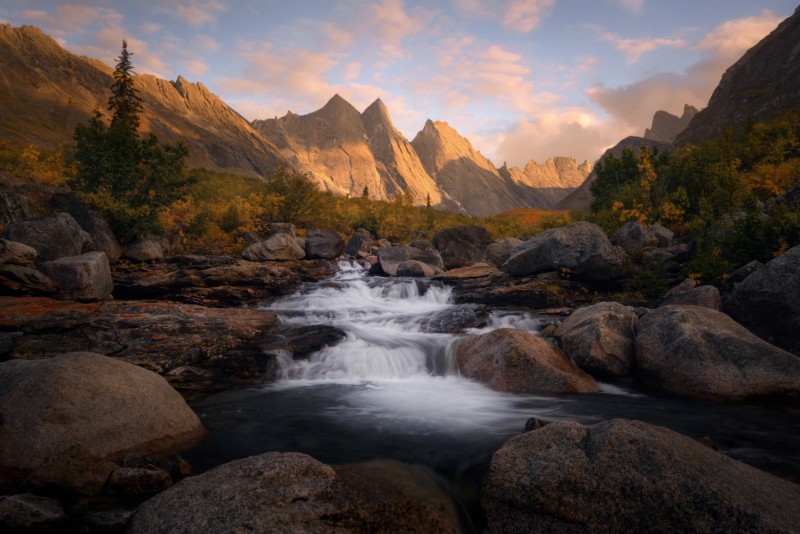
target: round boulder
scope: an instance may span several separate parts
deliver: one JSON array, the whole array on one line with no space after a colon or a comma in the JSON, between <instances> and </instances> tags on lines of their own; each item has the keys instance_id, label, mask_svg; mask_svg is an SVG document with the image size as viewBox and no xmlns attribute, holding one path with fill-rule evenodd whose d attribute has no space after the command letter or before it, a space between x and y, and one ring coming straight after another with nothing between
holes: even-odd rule
<instances>
[{"instance_id":1,"label":"round boulder","mask_svg":"<svg viewBox=\"0 0 800 534\"><path fill-rule=\"evenodd\" d=\"M737 285L735 290L727 296L723 306L724 311L754 333L773 344L800 356L800 246L796 246L756 270Z\"/></svg>"},{"instance_id":2,"label":"round boulder","mask_svg":"<svg viewBox=\"0 0 800 534\"><path fill-rule=\"evenodd\" d=\"M161 245L156 240L150 239L136 240L129 244L122 255L126 259L136 262L152 262L163 261L164 257L164 251Z\"/></svg>"},{"instance_id":3,"label":"round boulder","mask_svg":"<svg viewBox=\"0 0 800 534\"><path fill-rule=\"evenodd\" d=\"M267 240L249 246L242 254L243 259L256 262L277 260L282 261L299 260L305 258L306 252L296 243L296 238L286 233L274 233Z\"/></svg>"},{"instance_id":4,"label":"round boulder","mask_svg":"<svg viewBox=\"0 0 800 534\"><path fill-rule=\"evenodd\" d=\"M384 274L391 276L398 276L397 270L400 264L408 260L415 260L427 265L437 274L441 273L444 269L444 265L440 254L432 248L422 248L418 246L402 245L390 246L377 249L378 263Z\"/></svg>"},{"instance_id":5,"label":"round boulder","mask_svg":"<svg viewBox=\"0 0 800 534\"><path fill-rule=\"evenodd\" d=\"M614 302L602 302L575 311L559 326L555 333L555 337L560 338L561 345L568 357L582 369L595 376L604 377L629 376L633 373L635 362L634 336L639 319L633 308Z\"/></svg>"},{"instance_id":6,"label":"round boulder","mask_svg":"<svg viewBox=\"0 0 800 534\"><path fill-rule=\"evenodd\" d=\"M631 249L638 249L653 248L658 246L658 238L650 233L646 227L639 221L633 221L624 225L611 236L611 243L615 245Z\"/></svg>"},{"instance_id":7,"label":"round boulder","mask_svg":"<svg viewBox=\"0 0 800 534\"><path fill-rule=\"evenodd\" d=\"M800 358L762 340L721 312L699 306L664 306L645 314L639 321L636 338L636 374L643 383L659 389L699 399L719 401L732 401L761 396L800 397Z\"/></svg>"},{"instance_id":8,"label":"round boulder","mask_svg":"<svg viewBox=\"0 0 800 534\"><path fill-rule=\"evenodd\" d=\"M433 276L437 273L428 265L419 261L413 260L407 260L400 263L397 268L397 277L428 277Z\"/></svg>"},{"instance_id":9,"label":"round boulder","mask_svg":"<svg viewBox=\"0 0 800 534\"><path fill-rule=\"evenodd\" d=\"M584 372L568 359L561 349L530 333L516 329L502 328L462 341L456 349L456 362L462 375L486 383L494 390L517 393L567 393L592 392L597 389L596 383Z\"/></svg>"},{"instance_id":10,"label":"round boulder","mask_svg":"<svg viewBox=\"0 0 800 534\"><path fill-rule=\"evenodd\" d=\"M91 462L117 461L125 452L139 451L170 455L193 444L203 436L204 430L198 418L178 393L159 375L136 366L94 353L70 353L43 360L13 360L0 363L0 412L3 416L3 425L0 434L0 471L31 472L46 463L51 474L58 470L53 458L64 457L64 469L74 469L75 458L83 459L88 470ZM81 454L66 452L78 446Z\"/></svg>"},{"instance_id":11,"label":"round boulder","mask_svg":"<svg viewBox=\"0 0 800 534\"><path fill-rule=\"evenodd\" d=\"M308 231L305 240L305 248L306 256L310 259L325 259L329 260L338 258L344 252L345 244L341 236L334 230L330 228L316 228Z\"/></svg>"},{"instance_id":12,"label":"round boulder","mask_svg":"<svg viewBox=\"0 0 800 534\"><path fill-rule=\"evenodd\" d=\"M543 272L567 269L572 277L593 281L607 281L619 278L623 273L626 256L622 248L612 245L602 230L597 226L588 222L580 221L564 227L549 230L525 242L514 249L510 257L501 267L504 272L517 276L521 276Z\"/></svg>"},{"instance_id":13,"label":"round boulder","mask_svg":"<svg viewBox=\"0 0 800 534\"><path fill-rule=\"evenodd\" d=\"M698 442L667 429L640 422L617 419L587 426L574 422L556 422L512 438L495 454L483 484L481 502L487 518L487 532L518 533L545 532L556 534L592 532L611 533L647 532L653 534L683 532L722 532L736 534L759 532L787 533L796 531L800 520L800 486L736 461Z\"/></svg>"},{"instance_id":14,"label":"round boulder","mask_svg":"<svg viewBox=\"0 0 800 534\"><path fill-rule=\"evenodd\" d=\"M345 248L345 253L353 257L360 258L364 258L372 254L371 252L373 244L370 232L362 228L359 228L348 242Z\"/></svg>"},{"instance_id":15,"label":"round boulder","mask_svg":"<svg viewBox=\"0 0 800 534\"><path fill-rule=\"evenodd\" d=\"M710 285L703 285L692 288L687 291L670 293L663 299L659 306L674 305L686 305L706 307L715 310L720 310L721 306L721 298L719 290L715 287Z\"/></svg>"},{"instance_id":16,"label":"round boulder","mask_svg":"<svg viewBox=\"0 0 800 534\"><path fill-rule=\"evenodd\" d=\"M58 289L55 297L60 300L92 301L103 300L112 295L113 283L108 260L104 252L90 252L79 256L71 257L65 257L42 263L40 269L57 283Z\"/></svg>"},{"instance_id":17,"label":"round boulder","mask_svg":"<svg viewBox=\"0 0 800 534\"><path fill-rule=\"evenodd\" d=\"M515 248L523 243L523 241L519 239L511 237L507 237L498 240L488 245L485 252L486 260L491 264L499 268L511 256L512 252Z\"/></svg>"},{"instance_id":18,"label":"round boulder","mask_svg":"<svg viewBox=\"0 0 800 534\"><path fill-rule=\"evenodd\" d=\"M486 228L475 225L463 225L455 227L445 228L436 232L433 239L433 246L439 251L446 269L459 268L486 261L485 253L488 246L493 243L492 235Z\"/></svg>"},{"instance_id":19,"label":"round boulder","mask_svg":"<svg viewBox=\"0 0 800 534\"><path fill-rule=\"evenodd\" d=\"M48 261L64 257L76 256L94 250L91 236L81 228L74 218L68 214L63 212L41 217L20 221L11 222L6 225L3 232L3 238L25 244L35 249L38 255L38 261Z\"/></svg>"}]
</instances>

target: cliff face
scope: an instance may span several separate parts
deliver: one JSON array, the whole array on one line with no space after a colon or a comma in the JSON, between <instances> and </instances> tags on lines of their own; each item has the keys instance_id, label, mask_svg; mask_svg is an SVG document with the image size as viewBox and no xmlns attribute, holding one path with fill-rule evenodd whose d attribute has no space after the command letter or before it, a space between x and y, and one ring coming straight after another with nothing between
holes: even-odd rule
<instances>
[{"instance_id":1,"label":"cliff face","mask_svg":"<svg viewBox=\"0 0 800 534\"><path fill-rule=\"evenodd\" d=\"M775 112L792 108L800 105L800 6L794 14L786 19L772 32L744 54L738 61L725 72L719 84L713 93L706 108L698 113L683 132L676 137L674 144L680 146L689 143L697 144L717 137L725 127L744 123L748 120L762 121L770 119Z\"/></svg>"},{"instance_id":2,"label":"cliff face","mask_svg":"<svg viewBox=\"0 0 800 534\"><path fill-rule=\"evenodd\" d=\"M671 144L679 133L683 131L698 112L698 110L686 103L682 117L678 117L668 112L662 110L655 113L653 119L651 128L646 129L644 135L644 139L656 141L667 144Z\"/></svg>"},{"instance_id":3,"label":"cliff face","mask_svg":"<svg viewBox=\"0 0 800 534\"><path fill-rule=\"evenodd\" d=\"M0 27L0 54L3 64L0 74L0 136L51 148L70 142L75 126L88 121L95 109L106 113L112 78L113 70L101 62L69 53L36 27L28 26L17 28L6 25ZM142 116L143 130L155 133L161 141L172 142L182 140L190 149L189 165L263 176L269 175L277 166L289 164L276 148L255 132L247 121L201 84L193 84L180 77L173 82L142 74L134 79L145 109Z\"/></svg>"},{"instance_id":4,"label":"cliff face","mask_svg":"<svg viewBox=\"0 0 800 534\"><path fill-rule=\"evenodd\" d=\"M588 160L581 164L569 157L557 157L549 159L541 165L532 160L527 163L524 169L513 167L509 169L506 165L499 169L501 176L508 176L516 185L518 194L532 207L541 208L551 208L583 183L591 171L592 167Z\"/></svg>"}]
</instances>

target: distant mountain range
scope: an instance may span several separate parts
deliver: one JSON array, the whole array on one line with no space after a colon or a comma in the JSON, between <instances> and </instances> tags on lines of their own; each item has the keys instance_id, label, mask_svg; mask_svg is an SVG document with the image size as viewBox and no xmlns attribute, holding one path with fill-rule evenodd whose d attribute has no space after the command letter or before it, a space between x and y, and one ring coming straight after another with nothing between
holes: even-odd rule
<instances>
[{"instance_id":1,"label":"distant mountain range","mask_svg":"<svg viewBox=\"0 0 800 534\"><path fill-rule=\"evenodd\" d=\"M324 190L344 195L361 196L365 188L373 199L388 199L400 191L409 191L419 206L429 201L435 207L482 217L515 208L550 208L584 181L592 168L588 162L580 164L571 158L553 158L540 165L531 161L523 169L503 167L499 169L445 122L428 120L411 143L395 129L385 106L379 99L361 113L337 94L320 110L302 116L290 113L280 118L249 122L200 83L190 83L182 77L173 82L142 74L135 80L144 105L143 129L155 133L163 142L183 141L190 149L189 165L265 177L282 164L310 174ZM0 137L52 148L69 143L76 124L86 123L95 109L105 111L114 71L100 61L68 53L57 42L33 26L14 27L0 24Z\"/></svg>"}]
</instances>

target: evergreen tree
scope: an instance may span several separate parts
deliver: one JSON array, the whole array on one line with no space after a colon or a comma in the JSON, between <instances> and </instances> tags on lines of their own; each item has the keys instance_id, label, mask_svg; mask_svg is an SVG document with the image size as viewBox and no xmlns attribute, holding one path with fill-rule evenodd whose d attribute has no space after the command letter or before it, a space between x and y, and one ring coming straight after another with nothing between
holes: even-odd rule
<instances>
[{"instance_id":1,"label":"evergreen tree","mask_svg":"<svg viewBox=\"0 0 800 534\"><path fill-rule=\"evenodd\" d=\"M111 123L111 128L120 127L126 131L136 133L140 125L140 115L143 109L140 98L136 90L133 76L134 72L131 58L134 54L127 50L127 42L123 39L121 53L115 68L114 77L115 81L111 88L112 93L108 101L108 109L113 112Z\"/></svg>"}]
</instances>

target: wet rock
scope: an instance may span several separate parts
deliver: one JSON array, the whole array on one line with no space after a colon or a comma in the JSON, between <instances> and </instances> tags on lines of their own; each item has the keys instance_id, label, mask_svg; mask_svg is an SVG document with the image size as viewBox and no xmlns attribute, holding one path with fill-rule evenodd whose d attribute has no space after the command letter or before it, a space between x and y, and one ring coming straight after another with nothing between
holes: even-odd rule
<instances>
[{"instance_id":1,"label":"wet rock","mask_svg":"<svg viewBox=\"0 0 800 534\"><path fill-rule=\"evenodd\" d=\"M266 240L248 247L242 254L243 259L254 262L269 261L287 261L303 259L306 255L305 250L299 247L295 240L295 238L285 233L275 233Z\"/></svg>"},{"instance_id":2,"label":"wet rock","mask_svg":"<svg viewBox=\"0 0 800 534\"><path fill-rule=\"evenodd\" d=\"M606 281L618 278L622 275L626 256L620 247L613 246L600 228L590 223L581 221L565 227L549 230L525 242L514 250L509 258L502 266L502 270L510 275L520 276L549 271L558 271L567 270L570 276L579 279L598 281Z\"/></svg>"},{"instance_id":3,"label":"wet rock","mask_svg":"<svg viewBox=\"0 0 800 534\"><path fill-rule=\"evenodd\" d=\"M316 228L308 230L305 240L305 251L308 258L313 259L336 259L344 252L345 244L341 236L334 230L330 228Z\"/></svg>"},{"instance_id":4,"label":"wet rock","mask_svg":"<svg viewBox=\"0 0 800 534\"><path fill-rule=\"evenodd\" d=\"M634 337L639 319L634 308L614 302L603 302L576 310L560 325L555 333L555 337L560 338L561 345L567 355L577 366L595 376L605 377L628 376L632 374L635 366L635 354Z\"/></svg>"},{"instance_id":5,"label":"wet rock","mask_svg":"<svg viewBox=\"0 0 800 534\"><path fill-rule=\"evenodd\" d=\"M345 332L333 326L325 325L297 326L287 324L278 326L267 337L264 347L265 351L285 350L291 352L294 358L304 358L328 346L333 346L346 336Z\"/></svg>"},{"instance_id":6,"label":"wet rock","mask_svg":"<svg viewBox=\"0 0 800 534\"><path fill-rule=\"evenodd\" d=\"M371 255L372 246L373 244L370 232L360 227L350 239L347 244L344 251L347 255L358 258L364 258Z\"/></svg>"},{"instance_id":7,"label":"wet rock","mask_svg":"<svg viewBox=\"0 0 800 534\"><path fill-rule=\"evenodd\" d=\"M674 293L670 294L662 300L659 306L676 305L688 305L704 307L719 311L721 307L721 297L719 291L716 287L709 285L701 285L684 292Z\"/></svg>"},{"instance_id":8,"label":"wet rock","mask_svg":"<svg viewBox=\"0 0 800 534\"><path fill-rule=\"evenodd\" d=\"M760 339L723 313L708 308L693 306L664 306L650 312L641 318L637 329L636 344L636 374L643 383L659 389L699 399L722 401L730 401L763 396L800 397L800 358Z\"/></svg>"},{"instance_id":9,"label":"wet rock","mask_svg":"<svg viewBox=\"0 0 800 534\"><path fill-rule=\"evenodd\" d=\"M800 288L800 246L796 246L746 277L726 299L723 306L724 311L755 334L771 343L800 356Z\"/></svg>"},{"instance_id":10,"label":"wet rock","mask_svg":"<svg viewBox=\"0 0 800 534\"><path fill-rule=\"evenodd\" d=\"M0 496L0 525L14 529L43 529L57 527L66 521L67 517L59 502L53 499L39 496L29 493L14 495Z\"/></svg>"},{"instance_id":11,"label":"wet rock","mask_svg":"<svg viewBox=\"0 0 800 534\"><path fill-rule=\"evenodd\" d=\"M64 212L42 217L8 223L3 230L3 238L12 241L20 242L33 248L37 251L38 261L51 261L62 257L77 256L93 250L93 246L91 236L81 228L72 216Z\"/></svg>"},{"instance_id":12,"label":"wet rock","mask_svg":"<svg viewBox=\"0 0 800 534\"><path fill-rule=\"evenodd\" d=\"M519 330L503 328L464 340L459 345L456 352L456 359L459 370L464 377L476 379L489 385L494 390L518 393L554 393L591 392L596 390L597 386L591 378L572 363L559 348L532 334Z\"/></svg>"},{"instance_id":13,"label":"wet rock","mask_svg":"<svg viewBox=\"0 0 800 534\"><path fill-rule=\"evenodd\" d=\"M138 240L134 241L127 246L122 256L124 258L134 262L154 262L163 261L164 257L164 252L160 244L154 240L148 239L146 240Z\"/></svg>"},{"instance_id":14,"label":"wet rock","mask_svg":"<svg viewBox=\"0 0 800 534\"><path fill-rule=\"evenodd\" d=\"M413 260L406 260L397 265L397 277L429 277L435 275L436 273L432 267L419 261Z\"/></svg>"},{"instance_id":15,"label":"wet rock","mask_svg":"<svg viewBox=\"0 0 800 534\"><path fill-rule=\"evenodd\" d=\"M159 469L144 467L132 468L134 467L124 467L116 469L112 472L106 484L106 490L109 494L124 495L141 495L154 494L164 490L171 486L173 482L169 472Z\"/></svg>"},{"instance_id":16,"label":"wet rock","mask_svg":"<svg viewBox=\"0 0 800 534\"><path fill-rule=\"evenodd\" d=\"M37 257L37 253L34 248L19 242L11 241L4 239L0 239L0 266L5 264L22 266L32 268L34 267Z\"/></svg>"},{"instance_id":17,"label":"wet rock","mask_svg":"<svg viewBox=\"0 0 800 534\"><path fill-rule=\"evenodd\" d=\"M511 237L507 237L498 240L488 245L485 252L486 259L491 265L500 268L505 261L509 258L514 248L515 248L523 243L523 241L519 239Z\"/></svg>"},{"instance_id":18,"label":"wet rock","mask_svg":"<svg viewBox=\"0 0 800 534\"><path fill-rule=\"evenodd\" d=\"M486 261L485 250L493 241L491 234L486 228L475 225L463 225L455 227L445 228L436 232L433 239L433 245L439 252L442 257L445 269L450 269L468 266L477 263Z\"/></svg>"},{"instance_id":19,"label":"wet rock","mask_svg":"<svg viewBox=\"0 0 800 534\"><path fill-rule=\"evenodd\" d=\"M550 423L550 422L541 420L535 417L532 417L527 420L524 428L524 432L528 432L539 429Z\"/></svg>"},{"instance_id":20,"label":"wet rock","mask_svg":"<svg viewBox=\"0 0 800 534\"><path fill-rule=\"evenodd\" d=\"M380 267L385 274L391 276L397 276L397 269L402 262L409 260L415 260L430 266L434 273L438 274L444 270L444 265L441 257L437 251L432 249L424 249L407 245L397 245L378 249L378 257Z\"/></svg>"},{"instance_id":21,"label":"wet rock","mask_svg":"<svg viewBox=\"0 0 800 534\"><path fill-rule=\"evenodd\" d=\"M648 249L658 246L659 242L657 237L649 232L647 228L639 221L633 221L626 224L616 231L611 238L611 243L614 245L632 249Z\"/></svg>"},{"instance_id":22,"label":"wet rock","mask_svg":"<svg viewBox=\"0 0 800 534\"><path fill-rule=\"evenodd\" d=\"M0 294L9 295L20 295L51 296L55 294L58 288L55 282L49 277L40 271L32 268L18 265L6 264L0 266Z\"/></svg>"},{"instance_id":23,"label":"wet rock","mask_svg":"<svg viewBox=\"0 0 800 534\"><path fill-rule=\"evenodd\" d=\"M105 253L110 262L118 261L122 253L122 248L107 221L98 213L84 205L75 193L55 193L51 199L52 205L58 210L69 213L76 221L91 237L94 250Z\"/></svg>"},{"instance_id":24,"label":"wet rock","mask_svg":"<svg viewBox=\"0 0 800 534\"><path fill-rule=\"evenodd\" d=\"M646 532L652 533L703 532L749 533L754 532L793 532L800 523L800 486L740 463L697 442L667 429L639 422L618 419L587 426L574 422L557 422L512 438L495 454L483 484L481 502L487 518L489 532L518 533L538 532L561 533L597 532L610 533Z\"/></svg>"},{"instance_id":25,"label":"wet rock","mask_svg":"<svg viewBox=\"0 0 800 534\"><path fill-rule=\"evenodd\" d=\"M164 379L149 371L102 355L90 353L70 353L44 360L14 360L0 363L0 413L4 414L5 421L0 438L0 469L26 472L35 470L48 461L51 471L57 470L59 452L80 443L81 454L65 456L64 469L75 469L75 459L86 460L89 468L93 463L119 459L126 451L137 450L169 455L194 444L205 432L198 418L181 397Z\"/></svg>"},{"instance_id":26,"label":"wet rock","mask_svg":"<svg viewBox=\"0 0 800 534\"><path fill-rule=\"evenodd\" d=\"M99 303L80 303L29 297L0 297L0 327L24 333L17 338L7 356L14 358L36 359L54 356L64 351L90 351L107 354L164 375L181 391L206 391L233 382L261 379L272 358L261 350L261 343L279 322L274 315L266 312L236 308L209 308L173 302L121 301L106 301ZM170 371L184 366L198 366L213 374L210 378L194 375L169 376Z\"/></svg>"},{"instance_id":27,"label":"wet rock","mask_svg":"<svg viewBox=\"0 0 800 534\"><path fill-rule=\"evenodd\" d=\"M428 314L420 327L423 332L432 333L450 333L455 334L463 332L466 328L473 328L485 326L489 315L486 307L474 304L466 304L459 306L445 309L441 311Z\"/></svg>"},{"instance_id":28,"label":"wet rock","mask_svg":"<svg viewBox=\"0 0 800 534\"><path fill-rule=\"evenodd\" d=\"M161 532L179 533L252 531L257 532L347 532L331 526L327 518L334 516L338 510L330 501L336 487L336 474L332 469L308 456L297 453L268 453L227 463L200 475L185 479L141 505L132 519L128 530L130 534Z\"/></svg>"},{"instance_id":29,"label":"wet rock","mask_svg":"<svg viewBox=\"0 0 800 534\"><path fill-rule=\"evenodd\" d=\"M65 257L42 263L39 268L56 283L58 287L55 297L61 300L94 301L109 298L114 288L108 261L104 252L90 252L79 256L71 257Z\"/></svg>"}]
</instances>

